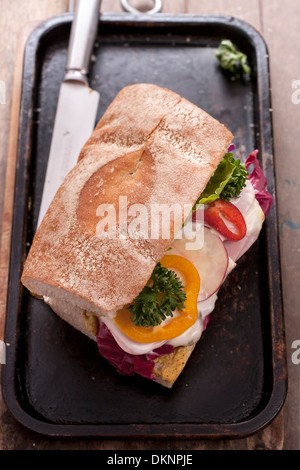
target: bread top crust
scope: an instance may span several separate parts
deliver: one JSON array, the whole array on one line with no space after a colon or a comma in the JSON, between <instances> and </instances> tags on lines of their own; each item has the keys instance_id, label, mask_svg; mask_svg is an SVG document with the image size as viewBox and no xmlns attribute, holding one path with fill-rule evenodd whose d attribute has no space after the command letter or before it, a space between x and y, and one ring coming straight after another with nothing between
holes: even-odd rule
<instances>
[{"instance_id":1,"label":"bread top crust","mask_svg":"<svg viewBox=\"0 0 300 470\"><path fill-rule=\"evenodd\" d=\"M150 84L137 84L124 88L112 102L81 151L77 164L67 176L54 198L35 236L24 267L22 283L35 294L59 297L98 313L108 314L133 301L148 280L155 266L172 242L186 215L184 207L192 206L199 196L225 153L233 137L226 127L199 108L173 92ZM162 231L160 222L157 231L151 232L155 223L150 211L162 204L169 208L175 204L181 211L171 211L171 230L167 237ZM148 219L148 239L145 235L146 225L143 226L143 238L139 238L141 226L137 224L138 208L143 211L142 224ZM103 232L103 221L111 229L108 235ZM119 212L127 214L126 219L119 220ZM120 202L127 204L126 211L121 211ZM112 205L115 211L104 212Z\"/></svg>"}]
</instances>

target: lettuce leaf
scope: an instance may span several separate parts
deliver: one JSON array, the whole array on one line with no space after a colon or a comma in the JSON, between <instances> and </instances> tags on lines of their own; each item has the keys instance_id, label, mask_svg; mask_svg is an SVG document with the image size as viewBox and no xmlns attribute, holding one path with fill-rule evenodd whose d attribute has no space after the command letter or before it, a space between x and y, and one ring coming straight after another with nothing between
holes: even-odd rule
<instances>
[{"instance_id":1,"label":"lettuce leaf","mask_svg":"<svg viewBox=\"0 0 300 470\"><path fill-rule=\"evenodd\" d=\"M231 145L216 169L202 193L193 207L192 213L196 211L199 205L210 203L220 198L222 198L227 201L234 197L238 197L246 183L248 172L245 165L241 163L240 159L235 159L234 155L231 151L235 147Z\"/></svg>"},{"instance_id":2,"label":"lettuce leaf","mask_svg":"<svg viewBox=\"0 0 300 470\"><path fill-rule=\"evenodd\" d=\"M196 205L208 203L213 201L219 198L221 193L231 178L235 169L235 163L233 162L234 158L234 154L230 152L226 154L217 167L214 173L210 179L206 187L200 196L196 204Z\"/></svg>"},{"instance_id":3,"label":"lettuce leaf","mask_svg":"<svg viewBox=\"0 0 300 470\"><path fill-rule=\"evenodd\" d=\"M236 159L236 160L232 157L230 157L231 163L235 166L229 181L226 184L220 195L221 198L227 202L232 198L240 197L239 196L242 190L246 185L248 174L247 168L246 168L245 164L241 163L241 159Z\"/></svg>"},{"instance_id":4,"label":"lettuce leaf","mask_svg":"<svg viewBox=\"0 0 300 470\"><path fill-rule=\"evenodd\" d=\"M237 50L236 46L228 39L223 39L218 47L215 52L216 56L219 61L222 68L229 71L238 77L241 74L251 74L251 69L248 63L248 59L246 55Z\"/></svg>"}]
</instances>

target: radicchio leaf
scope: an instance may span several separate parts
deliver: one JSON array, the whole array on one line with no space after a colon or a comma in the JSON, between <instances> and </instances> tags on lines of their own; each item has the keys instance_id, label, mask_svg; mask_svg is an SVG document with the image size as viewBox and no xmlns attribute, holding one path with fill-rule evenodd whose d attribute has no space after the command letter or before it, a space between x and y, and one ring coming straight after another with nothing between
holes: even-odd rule
<instances>
[{"instance_id":1,"label":"radicchio leaf","mask_svg":"<svg viewBox=\"0 0 300 470\"><path fill-rule=\"evenodd\" d=\"M266 217L271 207L273 200L273 196L266 190L267 184L267 179L264 174L260 166L257 156L259 150L255 150L249 155L245 162L245 165L248 172L248 178L252 185L255 191L255 196L261 207Z\"/></svg>"},{"instance_id":2,"label":"radicchio leaf","mask_svg":"<svg viewBox=\"0 0 300 470\"><path fill-rule=\"evenodd\" d=\"M107 327L102 321L98 329L97 340L98 348L100 355L110 362L121 375L127 375L131 376L137 374L149 379L154 379L153 369L155 365L154 360L156 358L170 353L174 350L173 346L168 345L164 345L150 353L149 354L137 355L130 354L124 351L117 343Z\"/></svg>"}]
</instances>

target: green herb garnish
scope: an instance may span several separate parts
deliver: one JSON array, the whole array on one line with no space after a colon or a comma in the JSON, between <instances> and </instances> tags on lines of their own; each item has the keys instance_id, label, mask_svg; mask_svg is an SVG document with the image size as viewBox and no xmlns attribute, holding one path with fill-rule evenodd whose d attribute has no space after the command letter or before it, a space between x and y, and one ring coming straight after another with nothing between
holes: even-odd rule
<instances>
[{"instance_id":1,"label":"green herb garnish","mask_svg":"<svg viewBox=\"0 0 300 470\"><path fill-rule=\"evenodd\" d=\"M241 163L240 159L235 160L233 156L231 157L227 157L230 159L232 164L234 165L234 169L230 178L221 193L220 196L223 200L228 201L232 198L238 197L243 189L246 185L247 175L248 177L248 172L244 164Z\"/></svg>"},{"instance_id":2,"label":"green herb garnish","mask_svg":"<svg viewBox=\"0 0 300 470\"><path fill-rule=\"evenodd\" d=\"M176 308L180 310L184 309L184 302L186 299L186 294L183 288L183 284L175 272L164 267L159 262L153 271L148 284L147 284L136 298L133 304L129 306L129 309L132 314L132 320L137 326L148 327L159 325L164 320L168 317L173 317L173 312Z\"/></svg>"},{"instance_id":3,"label":"green herb garnish","mask_svg":"<svg viewBox=\"0 0 300 470\"><path fill-rule=\"evenodd\" d=\"M233 43L229 40L223 39L218 47L215 52L216 56L219 61L222 68L229 71L234 75L238 76L251 73L251 69L247 62L248 62L247 55L243 53L238 51Z\"/></svg>"},{"instance_id":4,"label":"green herb garnish","mask_svg":"<svg viewBox=\"0 0 300 470\"><path fill-rule=\"evenodd\" d=\"M202 193L194 206L193 211L197 210L199 204L205 204L221 198L227 201L231 198L239 196L244 186L245 188L248 173L244 164L241 163L240 159L234 159L234 153L228 152L223 157Z\"/></svg>"},{"instance_id":5,"label":"green herb garnish","mask_svg":"<svg viewBox=\"0 0 300 470\"><path fill-rule=\"evenodd\" d=\"M221 193L229 182L234 171L235 166L233 162L234 158L233 153L227 153L220 162L217 167L214 173L207 184L198 201L197 200L197 205L212 202L220 197Z\"/></svg>"}]
</instances>

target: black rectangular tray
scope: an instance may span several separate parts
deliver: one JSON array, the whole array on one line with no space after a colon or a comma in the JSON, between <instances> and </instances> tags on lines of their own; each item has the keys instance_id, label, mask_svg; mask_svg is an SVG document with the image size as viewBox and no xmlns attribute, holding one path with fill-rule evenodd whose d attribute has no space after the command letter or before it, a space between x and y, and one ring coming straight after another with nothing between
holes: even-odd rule
<instances>
[{"instance_id":1,"label":"black rectangular tray","mask_svg":"<svg viewBox=\"0 0 300 470\"><path fill-rule=\"evenodd\" d=\"M48 436L175 438L237 438L253 434L271 422L284 404L287 385L274 171L268 52L263 39L251 26L235 18L219 16L167 15L141 16L100 14L98 36L94 51L90 75L90 85L101 92L98 120L121 88L132 83L149 82L171 89L207 111L227 126L235 136L234 143L243 160L253 149L258 148L260 161L268 180L268 189L274 197L274 202L259 239L243 257L221 288L218 301L210 322L187 365L173 388L169 390L140 377L125 377L118 374L98 353L96 344L63 322L41 301L30 296L20 283L22 269L36 226L59 89L64 74L72 14L68 13L51 19L40 25L29 38L25 51L10 265L5 340L8 345L5 364L2 373L2 391L6 405L17 420L29 429ZM223 38L229 38L248 56L252 71L250 80L233 80L217 65L214 50Z\"/></svg>"}]
</instances>

